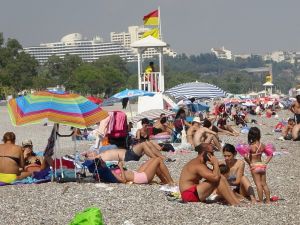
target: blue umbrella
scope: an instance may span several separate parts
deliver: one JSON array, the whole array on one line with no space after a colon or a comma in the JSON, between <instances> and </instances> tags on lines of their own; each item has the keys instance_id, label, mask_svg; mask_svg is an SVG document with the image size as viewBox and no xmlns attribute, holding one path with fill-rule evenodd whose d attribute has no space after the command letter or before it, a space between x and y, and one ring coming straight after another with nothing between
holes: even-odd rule
<instances>
[{"instance_id":1,"label":"blue umbrella","mask_svg":"<svg viewBox=\"0 0 300 225\"><path fill-rule=\"evenodd\" d=\"M143 96L154 96L155 94L155 93L142 90L134 89L127 89L125 90L120 92L112 96L111 98L121 99L125 98L129 98L129 99L134 97Z\"/></svg>"},{"instance_id":2,"label":"blue umbrella","mask_svg":"<svg viewBox=\"0 0 300 225\"><path fill-rule=\"evenodd\" d=\"M102 105L105 106L116 102L120 102L122 99L126 98L130 99L141 96L154 96L155 94L155 93L142 90L136 89L126 89L114 95L108 99L104 101Z\"/></svg>"},{"instance_id":3,"label":"blue umbrella","mask_svg":"<svg viewBox=\"0 0 300 225\"><path fill-rule=\"evenodd\" d=\"M142 90L136 89L125 89L125 90L118 93L114 95L108 99L103 102L102 106L106 106L111 105L114 103L119 102L126 98L129 100L136 97L143 96L154 96L155 94L155 93ZM130 104L130 102L129 101L129 106L131 114L131 119L132 117L132 112ZM125 107L126 109L127 104L126 102ZM124 105L123 108L124 110Z\"/></svg>"}]
</instances>

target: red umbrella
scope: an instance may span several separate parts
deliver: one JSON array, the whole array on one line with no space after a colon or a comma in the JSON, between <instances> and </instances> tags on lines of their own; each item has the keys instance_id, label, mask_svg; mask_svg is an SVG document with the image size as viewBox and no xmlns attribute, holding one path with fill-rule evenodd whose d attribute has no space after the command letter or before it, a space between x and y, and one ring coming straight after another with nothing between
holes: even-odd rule
<instances>
[{"instance_id":1,"label":"red umbrella","mask_svg":"<svg viewBox=\"0 0 300 225\"><path fill-rule=\"evenodd\" d=\"M104 101L103 100L99 98L93 96L89 96L88 98L87 96L87 99L94 103L99 105L100 104Z\"/></svg>"}]
</instances>

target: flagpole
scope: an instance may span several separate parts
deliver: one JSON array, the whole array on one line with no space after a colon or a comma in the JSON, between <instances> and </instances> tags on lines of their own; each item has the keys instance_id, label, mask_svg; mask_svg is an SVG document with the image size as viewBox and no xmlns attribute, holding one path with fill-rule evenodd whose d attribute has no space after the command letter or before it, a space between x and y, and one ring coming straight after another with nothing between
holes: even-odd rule
<instances>
[{"instance_id":1,"label":"flagpole","mask_svg":"<svg viewBox=\"0 0 300 225\"><path fill-rule=\"evenodd\" d=\"M158 10L159 24L159 34L160 40L162 40L162 36L161 27L161 18L160 11L160 7L159 5Z\"/></svg>"}]
</instances>

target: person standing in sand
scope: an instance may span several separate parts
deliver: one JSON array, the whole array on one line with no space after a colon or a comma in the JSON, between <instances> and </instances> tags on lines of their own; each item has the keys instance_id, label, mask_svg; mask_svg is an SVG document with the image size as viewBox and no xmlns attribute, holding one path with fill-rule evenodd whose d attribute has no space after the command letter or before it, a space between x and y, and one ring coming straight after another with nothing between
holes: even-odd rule
<instances>
[{"instance_id":1,"label":"person standing in sand","mask_svg":"<svg viewBox=\"0 0 300 225\"><path fill-rule=\"evenodd\" d=\"M291 108L290 106L290 110L293 114L294 112L294 117L296 124L299 124L300 122L300 95L297 95L296 97L296 101L292 103Z\"/></svg>"},{"instance_id":2,"label":"person standing in sand","mask_svg":"<svg viewBox=\"0 0 300 225\"><path fill-rule=\"evenodd\" d=\"M250 151L249 156L244 157L245 161L249 164L252 176L256 186L259 199L259 202L262 203L263 201L263 194L265 194L266 199L266 203L270 203L270 191L266 181L266 176L267 164L271 161L272 157L272 155L268 156L266 160L263 163L262 158L262 153L267 151L266 150L266 146L260 142L261 137L261 133L259 129L256 127L251 127L248 134L248 142L250 146Z\"/></svg>"},{"instance_id":3,"label":"person standing in sand","mask_svg":"<svg viewBox=\"0 0 300 225\"><path fill-rule=\"evenodd\" d=\"M209 197L214 190L217 189L217 193L225 199L228 204L233 205L238 205L239 201L231 189L228 183L226 178L220 173L219 163L217 159L213 153L213 148L211 144L203 143L195 147L195 151L198 151L198 156L187 163L182 169L179 181L179 187L181 194L182 200L185 202L205 202L207 197ZM211 170L207 165L208 162L214 167ZM199 181L205 179L202 183Z\"/></svg>"}]
</instances>

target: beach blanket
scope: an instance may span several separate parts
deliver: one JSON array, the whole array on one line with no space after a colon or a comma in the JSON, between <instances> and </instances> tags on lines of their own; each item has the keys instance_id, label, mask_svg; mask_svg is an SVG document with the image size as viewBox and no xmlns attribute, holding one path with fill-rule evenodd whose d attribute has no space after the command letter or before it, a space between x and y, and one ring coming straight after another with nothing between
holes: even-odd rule
<instances>
[{"instance_id":1,"label":"beach blanket","mask_svg":"<svg viewBox=\"0 0 300 225\"><path fill-rule=\"evenodd\" d=\"M51 180L51 169L49 168L46 169L38 172L34 172L32 176L25 178L21 180L18 180L12 183L13 185L22 184L37 184L41 183L50 182Z\"/></svg>"}]
</instances>

